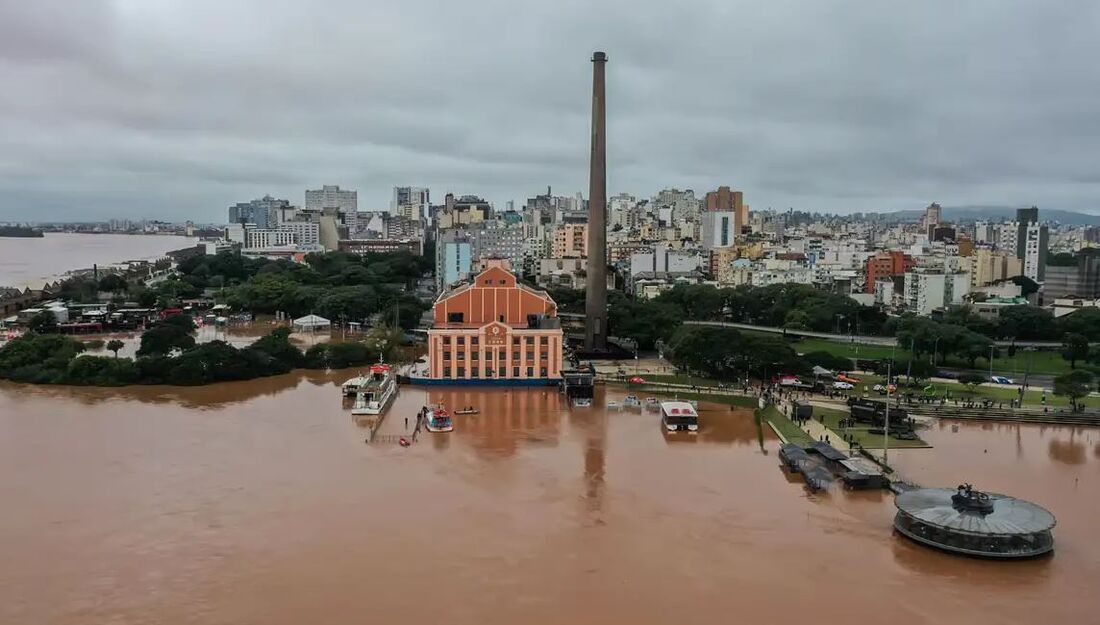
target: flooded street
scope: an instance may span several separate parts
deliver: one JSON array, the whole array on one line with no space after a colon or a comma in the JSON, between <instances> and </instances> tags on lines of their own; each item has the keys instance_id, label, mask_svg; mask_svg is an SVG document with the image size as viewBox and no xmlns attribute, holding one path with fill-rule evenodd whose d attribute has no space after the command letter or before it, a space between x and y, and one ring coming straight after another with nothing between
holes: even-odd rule
<instances>
[{"instance_id":1,"label":"flooded street","mask_svg":"<svg viewBox=\"0 0 1100 625\"><path fill-rule=\"evenodd\" d=\"M568 410L554 389L403 389L382 427L398 434L424 403L442 401L449 407L477 406L481 414L456 417L452 434L423 434L413 447L364 443L368 430L351 417L335 386L355 373L310 372L197 388L80 389L0 385L0 623L257 623L688 623L870 620L895 624L1093 622L1100 603L1092 588L1100 572L1100 549L1093 532L1100 510L1100 430L1064 427L941 422L924 434L934 448L890 453L905 477L929 486L961 482L1034 500L1058 516L1054 558L1008 563L977 561L933 552L892 535L893 495L839 490L814 496L778 467L778 441L770 430L759 431L751 412L703 403L699 436L665 436L653 412L605 412L602 387L594 408Z\"/></svg>"}]
</instances>

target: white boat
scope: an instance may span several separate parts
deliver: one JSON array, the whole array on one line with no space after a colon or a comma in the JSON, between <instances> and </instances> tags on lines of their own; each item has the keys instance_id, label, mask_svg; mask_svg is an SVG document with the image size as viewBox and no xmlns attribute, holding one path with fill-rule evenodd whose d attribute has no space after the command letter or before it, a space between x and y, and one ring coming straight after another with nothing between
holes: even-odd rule
<instances>
[{"instance_id":1,"label":"white boat","mask_svg":"<svg viewBox=\"0 0 1100 625\"><path fill-rule=\"evenodd\" d=\"M641 401L636 395L630 394L632 395L627 395L624 399L623 404L628 407L641 407Z\"/></svg>"},{"instance_id":2,"label":"white boat","mask_svg":"<svg viewBox=\"0 0 1100 625\"><path fill-rule=\"evenodd\" d=\"M622 407L620 402L613 400L612 401L608 401L606 405L608 409L619 409Z\"/></svg>"},{"instance_id":3,"label":"white boat","mask_svg":"<svg viewBox=\"0 0 1100 625\"><path fill-rule=\"evenodd\" d=\"M356 399L352 412L353 415L378 415L384 413L397 392L396 378L389 365L380 363L371 366L368 376L360 376L344 383L345 394L349 388L355 388L354 392Z\"/></svg>"},{"instance_id":4,"label":"white boat","mask_svg":"<svg viewBox=\"0 0 1100 625\"><path fill-rule=\"evenodd\" d=\"M573 399L573 403L574 407L591 407L592 403L592 399L584 397L578 397Z\"/></svg>"},{"instance_id":5,"label":"white boat","mask_svg":"<svg viewBox=\"0 0 1100 625\"><path fill-rule=\"evenodd\" d=\"M655 397L646 397L645 406L648 411L658 411L660 404L659 400Z\"/></svg>"},{"instance_id":6,"label":"white boat","mask_svg":"<svg viewBox=\"0 0 1100 625\"><path fill-rule=\"evenodd\" d=\"M425 407L423 417L423 426L430 432L436 433L443 432L451 432L454 428L453 421L450 415L442 405L438 405L433 407Z\"/></svg>"},{"instance_id":7,"label":"white boat","mask_svg":"<svg viewBox=\"0 0 1100 625\"><path fill-rule=\"evenodd\" d=\"M661 421L666 431L670 432L683 431L690 433L697 433L699 428L698 421L698 414L695 407L691 403L683 401L667 401L660 403Z\"/></svg>"},{"instance_id":8,"label":"white boat","mask_svg":"<svg viewBox=\"0 0 1100 625\"><path fill-rule=\"evenodd\" d=\"M342 393L346 396L356 396L362 388L366 387L369 384L370 378L361 374L344 382L341 386Z\"/></svg>"}]
</instances>

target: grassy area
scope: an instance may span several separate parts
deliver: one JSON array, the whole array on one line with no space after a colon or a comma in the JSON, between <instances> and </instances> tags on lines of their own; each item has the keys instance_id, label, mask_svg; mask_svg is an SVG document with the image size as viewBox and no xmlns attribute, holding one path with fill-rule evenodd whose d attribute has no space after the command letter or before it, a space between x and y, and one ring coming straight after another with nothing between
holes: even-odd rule
<instances>
[{"instance_id":1,"label":"grassy area","mask_svg":"<svg viewBox=\"0 0 1100 625\"><path fill-rule=\"evenodd\" d=\"M682 374L642 374L641 377L648 383L664 383L668 384L693 385L703 387L711 387L719 385L721 382L713 379Z\"/></svg>"},{"instance_id":2,"label":"grassy area","mask_svg":"<svg viewBox=\"0 0 1100 625\"><path fill-rule=\"evenodd\" d=\"M713 379L677 374L654 374L644 376L648 384L638 388L666 393L675 393L682 397L722 403L755 407L755 398L737 398L746 402L740 404L728 401L720 395L707 393L704 389L713 389L721 382ZM949 392L952 405L954 399L972 398L976 400L988 399L1008 405L1011 400L1018 398L1018 386L1003 386L981 385L971 389L964 385L956 383L931 383L934 396L941 397ZM866 397L872 399L885 399L882 395L872 390L875 384L885 384L885 376L872 374L861 374L856 376L860 381L853 389L839 392L848 396ZM1044 392L1039 390L1027 390L1024 396L1024 406L1046 406L1054 408L1068 408L1070 404L1068 398L1054 395L1051 391L1045 393L1045 405L1043 402ZM662 383L673 384L694 385L702 389L701 393L685 393L681 391L659 389ZM1100 394L1080 399L1080 403L1089 408L1100 408ZM922 395L929 382L908 387L902 386L899 391Z\"/></svg>"},{"instance_id":3,"label":"grassy area","mask_svg":"<svg viewBox=\"0 0 1100 625\"><path fill-rule=\"evenodd\" d=\"M813 406L814 418L838 434L845 433L851 436L863 447L867 449L879 449L883 447L883 434L870 434L870 424L860 424L846 429L839 427L839 421L849 417L849 412L842 410ZM927 443L922 440L900 440L891 436L890 443L890 448L911 448L928 447Z\"/></svg>"},{"instance_id":4,"label":"grassy area","mask_svg":"<svg viewBox=\"0 0 1100 625\"><path fill-rule=\"evenodd\" d=\"M788 442L800 444L808 444L813 442L812 438L778 410L774 405L770 405L762 409L757 409L755 412L759 418L771 424Z\"/></svg>"},{"instance_id":5,"label":"grassy area","mask_svg":"<svg viewBox=\"0 0 1100 625\"><path fill-rule=\"evenodd\" d=\"M1028 367L1030 359L1030 372L1038 374L1056 375L1070 371L1069 363L1056 351L1018 351L1014 358L1007 358L1006 350L1002 350L1002 356L993 359L994 372L1021 378ZM835 355L852 358L879 359L893 357L900 361L908 360L910 356L908 349L871 345L861 345L815 338L809 338L791 343L801 353L824 351ZM946 367L967 369L971 368L967 361L948 356L941 365ZM989 358L980 358L975 361L974 370L988 372L989 368Z\"/></svg>"},{"instance_id":6,"label":"grassy area","mask_svg":"<svg viewBox=\"0 0 1100 625\"><path fill-rule=\"evenodd\" d=\"M758 404L756 397L702 392L686 392L682 389L670 389L651 384L639 385L630 385L624 382L612 381L607 381L606 384L628 388L641 397L647 394L669 396L673 396L679 399L688 400L693 399L699 401L749 408L756 408ZM712 384L698 386L713 386L718 383L712 380Z\"/></svg>"}]
</instances>

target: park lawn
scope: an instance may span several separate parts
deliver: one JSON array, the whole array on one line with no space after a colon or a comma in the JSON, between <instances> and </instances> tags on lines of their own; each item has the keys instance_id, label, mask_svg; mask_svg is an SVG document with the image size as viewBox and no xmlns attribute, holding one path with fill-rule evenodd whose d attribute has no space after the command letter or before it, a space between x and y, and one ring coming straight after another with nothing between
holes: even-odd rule
<instances>
[{"instance_id":1,"label":"park lawn","mask_svg":"<svg viewBox=\"0 0 1100 625\"><path fill-rule=\"evenodd\" d=\"M641 374L640 376L648 383L656 383L703 386L710 387L717 386L723 382L714 379L683 374Z\"/></svg>"},{"instance_id":2,"label":"park lawn","mask_svg":"<svg viewBox=\"0 0 1100 625\"><path fill-rule=\"evenodd\" d=\"M955 384L947 385L938 383L934 385L938 396L942 396L945 390L950 388L952 398L960 398L989 399L1006 404L1019 397L1017 386L992 386L982 385L971 389L963 385ZM1044 405L1042 400L1044 392L1036 390L1027 390L1024 396L1024 406L1040 406ZM1046 392L1046 406L1055 407L1070 407L1069 397L1055 395L1051 392ZM1088 407L1100 407L1100 396L1090 395L1079 400L1079 404Z\"/></svg>"},{"instance_id":3,"label":"park lawn","mask_svg":"<svg viewBox=\"0 0 1100 625\"><path fill-rule=\"evenodd\" d=\"M617 381L607 381L605 384L626 387L639 396L646 394L669 396L679 399L686 400L693 399L699 401L749 408L754 408L758 407L758 401L755 397L714 392L693 392L678 388L669 388L654 384L633 385ZM713 384L705 387L712 388Z\"/></svg>"},{"instance_id":4,"label":"park lawn","mask_svg":"<svg viewBox=\"0 0 1100 625\"><path fill-rule=\"evenodd\" d=\"M936 382L931 384L937 397L943 397L949 390L951 399L960 398L989 399L998 402L1003 402L1006 407L1011 400L1018 398L1018 386L1009 386L979 385L972 390L965 385L953 382ZM871 399L885 400L885 396L871 390L877 384L885 384L885 376L860 374L852 376L861 380L853 389L841 392L849 396L864 397ZM1045 393L1040 390L1025 390L1024 406L1044 406L1042 399ZM1058 396L1047 390L1045 406L1054 407L1070 407L1069 397ZM1078 403L1089 408L1100 408L1100 395L1095 394L1080 399ZM898 392L903 393L910 391L918 395L923 395L923 389L930 383L914 383L912 387L900 386Z\"/></svg>"},{"instance_id":5,"label":"park lawn","mask_svg":"<svg viewBox=\"0 0 1100 625\"><path fill-rule=\"evenodd\" d=\"M900 362L910 359L910 352L905 348L874 345L863 345L816 338L808 338L790 343L799 353L823 351L836 355L850 358L881 359L893 357ZM1029 359L1031 373L1056 375L1070 371L1070 364L1056 351L1037 351L1031 352L1019 350L1013 359L1004 355L994 358L994 372L1021 378L1028 367ZM942 366L954 368L971 369L969 362L949 356L944 361ZM988 373L989 367L988 358L978 358L972 370Z\"/></svg>"},{"instance_id":6,"label":"park lawn","mask_svg":"<svg viewBox=\"0 0 1100 625\"><path fill-rule=\"evenodd\" d=\"M788 442L803 445L814 442L810 436L779 411L774 405L769 405L762 409L757 409L755 412L758 417L772 425Z\"/></svg>"},{"instance_id":7,"label":"park lawn","mask_svg":"<svg viewBox=\"0 0 1100 625\"><path fill-rule=\"evenodd\" d=\"M839 427L839 420L849 417L849 412L838 409L824 408L813 406L813 417L837 434L846 433L854 437L854 440L867 449L883 449L883 434L870 434L868 424L861 424L845 429ZM889 444L891 448L925 448L930 446L924 440L900 440L891 436Z\"/></svg>"}]
</instances>

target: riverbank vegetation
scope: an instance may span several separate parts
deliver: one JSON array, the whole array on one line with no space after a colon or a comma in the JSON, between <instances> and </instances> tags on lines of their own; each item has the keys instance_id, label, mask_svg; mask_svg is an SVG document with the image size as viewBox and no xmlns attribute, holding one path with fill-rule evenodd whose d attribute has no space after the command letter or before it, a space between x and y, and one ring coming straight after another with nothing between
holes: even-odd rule
<instances>
[{"instance_id":1,"label":"riverbank vegetation","mask_svg":"<svg viewBox=\"0 0 1100 625\"><path fill-rule=\"evenodd\" d=\"M302 264L286 260L253 259L230 251L214 255L197 255L184 259L166 279L153 283L129 282L116 275L105 276L98 281L89 276L66 281L58 297L79 303L100 301L101 294L108 294L115 303L131 302L146 307L177 308L187 299L210 298L233 309L258 315L284 313L292 318L315 313L334 321L363 322L373 315L382 313L393 319L395 309L398 325L407 329L415 327L427 306L412 294L417 281L434 267L432 258L401 252L361 255L337 252L307 254Z\"/></svg>"},{"instance_id":2,"label":"riverbank vegetation","mask_svg":"<svg viewBox=\"0 0 1100 625\"><path fill-rule=\"evenodd\" d=\"M226 381L245 380L287 373L294 369L335 369L363 365L385 358L387 362L400 361L400 347L403 334L399 329L383 327L373 328L362 341L317 344L304 351L291 343L289 328L278 328L247 347L238 348L220 340L196 345L187 327L191 320L182 316L159 323L144 334L136 359L115 357L84 354L86 347L79 341L62 335L30 333L9 342L0 351L0 378L27 383L102 386L162 384L192 386Z\"/></svg>"}]
</instances>

